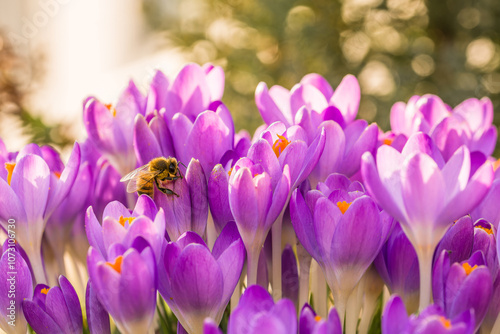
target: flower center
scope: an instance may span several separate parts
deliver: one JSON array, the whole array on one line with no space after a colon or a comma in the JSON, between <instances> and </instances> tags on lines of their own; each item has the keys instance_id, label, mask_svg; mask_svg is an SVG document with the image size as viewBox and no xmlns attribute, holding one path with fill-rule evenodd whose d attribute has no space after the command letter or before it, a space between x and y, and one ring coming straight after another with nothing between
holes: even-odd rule
<instances>
[{"instance_id":1,"label":"flower center","mask_svg":"<svg viewBox=\"0 0 500 334\"><path fill-rule=\"evenodd\" d=\"M475 265L472 268L469 263L463 263L462 266L464 269L467 276L479 266Z\"/></svg>"},{"instance_id":2,"label":"flower center","mask_svg":"<svg viewBox=\"0 0 500 334\"><path fill-rule=\"evenodd\" d=\"M125 224L127 221L129 226L130 226L135 218L136 217L126 217L120 216L118 222L123 226L125 226Z\"/></svg>"},{"instance_id":3,"label":"flower center","mask_svg":"<svg viewBox=\"0 0 500 334\"><path fill-rule=\"evenodd\" d=\"M283 151L290 143L285 136L278 135L277 134L278 138L274 143L272 147L273 150L278 158Z\"/></svg>"},{"instance_id":4,"label":"flower center","mask_svg":"<svg viewBox=\"0 0 500 334\"><path fill-rule=\"evenodd\" d=\"M341 211L343 215L345 213L351 204L352 203L348 203L345 201L341 201L343 202L338 201L340 202L336 202L338 203L336 204Z\"/></svg>"},{"instance_id":5,"label":"flower center","mask_svg":"<svg viewBox=\"0 0 500 334\"><path fill-rule=\"evenodd\" d=\"M43 294L47 295L50 289L51 288L44 288L39 291Z\"/></svg>"},{"instance_id":6,"label":"flower center","mask_svg":"<svg viewBox=\"0 0 500 334\"><path fill-rule=\"evenodd\" d=\"M314 317L314 319L317 323L318 322L321 320L321 316L317 315Z\"/></svg>"},{"instance_id":7,"label":"flower center","mask_svg":"<svg viewBox=\"0 0 500 334\"><path fill-rule=\"evenodd\" d=\"M5 163L5 167L8 173L7 177L7 181L9 185L11 184L11 180L13 172L13 171L16 165L16 163Z\"/></svg>"},{"instance_id":8,"label":"flower center","mask_svg":"<svg viewBox=\"0 0 500 334\"><path fill-rule=\"evenodd\" d=\"M121 268L123 260L123 256L121 255L116 258L114 263L108 262L105 263L119 273L121 273Z\"/></svg>"},{"instance_id":9,"label":"flower center","mask_svg":"<svg viewBox=\"0 0 500 334\"><path fill-rule=\"evenodd\" d=\"M486 233L491 235L492 233L493 235L493 232L491 228L487 228L482 226L476 226L475 228L481 229L486 232Z\"/></svg>"},{"instance_id":10,"label":"flower center","mask_svg":"<svg viewBox=\"0 0 500 334\"><path fill-rule=\"evenodd\" d=\"M446 329L452 328L451 327L451 321L445 317L443 316L441 316L440 319L441 322Z\"/></svg>"},{"instance_id":11,"label":"flower center","mask_svg":"<svg viewBox=\"0 0 500 334\"><path fill-rule=\"evenodd\" d=\"M113 106L112 104L105 104L105 107L112 113L113 117L116 117L116 110Z\"/></svg>"}]
</instances>

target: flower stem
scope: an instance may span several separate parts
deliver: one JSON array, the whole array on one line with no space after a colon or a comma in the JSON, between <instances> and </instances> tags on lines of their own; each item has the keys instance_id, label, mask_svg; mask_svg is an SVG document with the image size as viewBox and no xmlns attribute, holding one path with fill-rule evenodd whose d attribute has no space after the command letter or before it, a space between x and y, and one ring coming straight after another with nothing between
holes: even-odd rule
<instances>
[{"instance_id":1,"label":"flower stem","mask_svg":"<svg viewBox=\"0 0 500 334\"><path fill-rule=\"evenodd\" d=\"M257 275L259 260L260 253L261 247L257 247L256 249L247 249L247 287L257 284Z\"/></svg>"},{"instance_id":2,"label":"flower stem","mask_svg":"<svg viewBox=\"0 0 500 334\"><path fill-rule=\"evenodd\" d=\"M282 257L281 247L282 229L282 222L284 211L284 207L278 218L273 224L271 228L272 230L272 292L274 300L277 301L281 299L282 293L282 263L281 265Z\"/></svg>"},{"instance_id":3,"label":"flower stem","mask_svg":"<svg viewBox=\"0 0 500 334\"><path fill-rule=\"evenodd\" d=\"M358 283L347 299L346 308L345 331L346 334L356 334L356 330L359 316L358 301L358 291L359 285Z\"/></svg>"},{"instance_id":4,"label":"flower stem","mask_svg":"<svg viewBox=\"0 0 500 334\"><path fill-rule=\"evenodd\" d=\"M311 270L311 279L313 283L312 288L313 298L314 304L314 308L316 312L320 317L325 318L327 317L327 292L326 281L323 272L320 267L316 261L312 261Z\"/></svg>"},{"instance_id":5,"label":"flower stem","mask_svg":"<svg viewBox=\"0 0 500 334\"><path fill-rule=\"evenodd\" d=\"M424 310L431 303L432 293L432 265L433 253L434 247L429 246L425 247L419 246L420 247L415 247L418 259L419 264L420 282L420 292L419 311Z\"/></svg>"},{"instance_id":6,"label":"flower stem","mask_svg":"<svg viewBox=\"0 0 500 334\"><path fill-rule=\"evenodd\" d=\"M309 303L309 276L312 258L309 254L300 243L297 246L297 252L300 272L299 279L299 298L298 311L300 312L305 303Z\"/></svg>"},{"instance_id":7,"label":"flower stem","mask_svg":"<svg viewBox=\"0 0 500 334\"><path fill-rule=\"evenodd\" d=\"M39 251L34 254L32 252L28 253L27 251L27 253L33 272L35 278L36 284L45 284L47 283L42 256L41 252Z\"/></svg>"}]
</instances>

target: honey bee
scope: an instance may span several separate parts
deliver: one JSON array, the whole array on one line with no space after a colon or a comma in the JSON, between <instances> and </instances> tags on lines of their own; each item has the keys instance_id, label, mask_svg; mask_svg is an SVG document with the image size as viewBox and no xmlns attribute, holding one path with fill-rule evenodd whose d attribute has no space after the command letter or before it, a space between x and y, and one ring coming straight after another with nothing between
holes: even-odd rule
<instances>
[{"instance_id":1,"label":"honey bee","mask_svg":"<svg viewBox=\"0 0 500 334\"><path fill-rule=\"evenodd\" d=\"M127 185L127 192L132 193L137 191L138 195L145 194L154 199L154 183L159 190L168 195L174 195L178 197L180 196L172 190L163 186L163 181L173 181L183 177L179 169L179 164L183 164L174 157L158 157L153 159L147 164L138 168L121 178L121 182L129 181Z\"/></svg>"}]
</instances>

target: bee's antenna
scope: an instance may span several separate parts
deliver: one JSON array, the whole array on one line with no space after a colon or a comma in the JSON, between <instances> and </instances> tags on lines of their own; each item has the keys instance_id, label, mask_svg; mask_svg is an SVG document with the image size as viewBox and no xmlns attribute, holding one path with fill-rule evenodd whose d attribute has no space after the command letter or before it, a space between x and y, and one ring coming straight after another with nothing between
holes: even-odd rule
<instances>
[{"instance_id":1,"label":"bee's antenna","mask_svg":"<svg viewBox=\"0 0 500 334\"><path fill-rule=\"evenodd\" d=\"M185 167L187 170L187 166L183 163L180 161L178 161L178 163Z\"/></svg>"}]
</instances>

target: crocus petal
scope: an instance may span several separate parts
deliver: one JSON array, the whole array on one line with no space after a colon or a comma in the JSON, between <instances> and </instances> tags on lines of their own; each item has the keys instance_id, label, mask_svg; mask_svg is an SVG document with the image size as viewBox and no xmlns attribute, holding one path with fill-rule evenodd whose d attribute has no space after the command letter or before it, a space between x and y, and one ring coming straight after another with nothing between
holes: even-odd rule
<instances>
[{"instance_id":1,"label":"crocus petal","mask_svg":"<svg viewBox=\"0 0 500 334\"><path fill-rule=\"evenodd\" d=\"M302 164L302 167L298 175L294 180L292 177L293 182L291 182L292 186L292 189L296 187L304 181L312 172L318 163L324 151L325 146L326 142L326 131L322 128L320 132L308 148L305 154L305 160Z\"/></svg>"},{"instance_id":2,"label":"crocus petal","mask_svg":"<svg viewBox=\"0 0 500 334\"><path fill-rule=\"evenodd\" d=\"M354 136L348 131L357 120L345 129L346 142L345 153L342 163L340 167L339 172L344 174L349 177L355 174L359 169L362 154L367 151L373 152L376 146L378 133L378 127L376 124L372 124L364 128L363 132L358 136ZM356 142L353 142L354 138Z\"/></svg>"},{"instance_id":3,"label":"crocus petal","mask_svg":"<svg viewBox=\"0 0 500 334\"><path fill-rule=\"evenodd\" d=\"M333 172L338 172L341 163L345 152L345 136L343 130L336 122L331 121L327 121L320 124L321 130L318 129L318 134L324 131L325 135L325 142L323 151L318 161L314 171L314 178L318 181L326 179L327 176Z\"/></svg>"},{"instance_id":4,"label":"crocus petal","mask_svg":"<svg viewBox=\"0 0 500 334\"><path fill-rule=\"evenodd\" d=\"M490 162L486 162L481 166L471 178L465 189L457 194L452 198L448 202L436 220L442 222L449 222L470 212L472 208L476 207L479 202L484 198L492 184L494 173Z\"/></svg>"},{"instance_id":5,"label":"crocus petal","mask_svg":"<svg viewBox=\"0 0 500 334\"><path fill-rule=\"evenodd\" d=\"M296 304L298 300L299 286L299 279L297 266L297 262L293 250L291 246L287 244L284 249L282 255L282 281L283 297L291 300Z\"/></svg>"},{"instance_id":6,"label":"crocus petal","mask_svg":"<svg viewBox=\"0 0 500 334\"><path fill-rule=\"evenodd\" d=\"M70 313L71 326L75 332L81 331L83 326L82 319L82 314L79 300L75 290L69 281L64 276L60 275L59 278L59 285L63 294L65 303Z\"/></svg>"},{"instance_id":7,"label":"crocus petal","mask_svg":"<svg viewBox=\"0 0 500 334\"><path fill-rule=\"evenodd\" d=\"M93 288L90 279L87 284L85 301L88 326L90 333L101 333L106 334L111 333L109 317L108 313L106 312L98 298L94 286Z\"/></svg>"},{"instance_id":8,"label":"crocus petal","mask_svg":"<svg viewBox=\"0 0 500 334\"><path fill-rule=\"evenodd\" d=\"M291 112L293 119L300 107L305 106L309 109L317 112L321 112L329 105L324 95L315 87L311 85L297 85L290 91L290 98Z\"/></svg>"},{"instance_id":9,"label":"crocus petal","mask_svg":"<svg viewBox=\"0 0 500 334\"><path fill-rule=\"evenodd\" d=\"M43 216L46 206L49 194L50 178L50 171L47 165L43 159L36 155L27 155L19 160L14 169L11 182L11 187L17 195L23 206L26 211L27 222L31 223L33 230L41 236L44 226L35 222L43 222Z\"/></svg>"},{"instance_id":10,"label":"crocus petal","mask_svg":"<svg viewBox=\"0 0 500 334\"><path fill-rule=\"evenodd\" d=\"M270 175L272 188L273 190L281 177L282 169L276 156L272 149L271 145L264 139L259 139L253 143L249 149L247 157L252 160L256 164L261 164L264 168L266 172Z\"/></svg>"},{"instance_id":11,"label":"crocus petal","mask_svg":"<svg viewBox=\"0 0 500 334\"><path fill-rule=\"evenodd\" d=\"M24 314L28 322L35 332L41 334L45 334L64 333L51 316L49 315L33 302L28 300L22 302Z\"/></svg>"},{"instance_id":12,"label":"crocus petal","mask_svg":"<svg viewBox=\"0 0 500 334\"><path fill-rule=\"evenodd\" d=\"M164 118L159 116L154 116L149 123L149 127L159 143L161 155L166 157L173 156L177 156L174 149L174 143L170 131Z\"/></svg>"},{"instance_id":13,"label":"crocus petal","mask_svg":"<svg viewBox=\"0 0 500 334\"><path fill-rule=\"evenodd\" d=\"M301 79L300 83L306 85L311 85L321 91L321 92L327 100L329 100L333 94L333 90L331 86L326 79L321 76L321 75L315 73L311 73L306 75Z\"/></svg>"},{"instance_id":14,"label":"crocus petal","mask_svg":"<svg viewBox=\"0 0 500 334\"><path fill-rule=\"evenodd\" d=\"M217 164L213 169L208 181L208 188L207 192L210 209L218 234L222 230L227 222L234 220L229 204L228 189L228 175L221 164Z\"/></svg>"},{"instance_id":15,"label":"crocus petal","mask_svg":"<svg viewBox=\"0 0 500 334\"><path fill-rule=\"evenodd\" d=\"M431 228L435 223L448 225L449 221L443 222L434 222L435 218L444 204L445 192L445 184L441 172L433 159L426 154L417 153L409 159L405 160L401 174L401 180L402 194L405 199L405 205L409 221L418 224L419 228Z\"/></svg>"},{"instance_id":16,"label":"crocus petal","mask_svg":"<svg viewBox=\"0 0 500 334\"><path fill-rule=\"evenodd\" d=\"M134 147L137 158L140 165L145 165L154 158L162 156L161 148L155 136L152 131L149 127L144 117L140 114L135 117L134 130Z\"/></svg>"},{"instance_id":17,"label":"crocus petal","mask_svg":"<svg viewBox=\"0 0 500 334\"><path fill-rule=\"evenodd\" d=\"M314 232L314 225L313 216L300 191L297 188L292 194L290 202L290 211L291 221L298 239L311 256L318 259L320 255L317 250L315 233Z\"/></svg>"},{"instance_id":18,"label":"crocus petal","mask_svg":"<svg viewBox=\"0 0 500 334\"><path fill-rule=\"evenodd\" d=\"M175 152L179 161L190 161L191 157L187 149L187 143L186 138L190 133L193 126L193 122L185 115L179 112L177 112L170 121L166 120L169 127L170 131L173 141Z\"/></svg>"},{"instance_id":19,"label":"crocus petal","mask_svg":"<svg viewBox=\"0 0 500 334\"><path fill-rule=\"evenodd\" d=\"M64 169L61 174L59 179L53 177L52 180L57 180L54 185L51 181L51 192L50 192L45 212L45 216L48 217L68 194L70 191L78 174L80 166L81 160L81 151L80 146L76 141L75 143L72 152Z\"/></svg>"},{"instance_id":20,"label":"crocus petal","mask_svg":"<svg viewBox=\"0 0 500 334\"><path fill-rule=\"evenodd\" d=\"M290 126L293 120L290 115L288 120L285 115L281 111L276 104L271 96L267 86L264 82L260 82L257 87L255 93L255 102L260 113L262 118L266 124L270 124L276 121L282 122Z\"/></svg>"},{"instance_id":21,"label":"crocus petal","mask_svg":"<svg viewBox=\"0 0 500 334\"><path fill-rule=\"evenodd\" d=\"M101 255L105 258L107 257L107 253L106 249L102 235L102 229L101 225L97 219L92 208L93 207L89 207L86 212L85 223L85 228L87 237L89 244L99 251Z\"/></svg>"},{"instance_id":22,"label":"crocus petal","mask_svg":"<svg viewBox=\"0 0 500 334\"><path fill-rule=\"evenodd\" d=\"M173 299L188 321L191 328L201 328L205 317L215 315L221 301L222 293L224 289L222 272L217 263L206 247L196 244L192 244L187 246L182 252L172 273L172 287ZM182 325L186 327L187 323Z\"/></svg>"},{"instance_id":23,"label":"crocus petal","mask_svg":"<svg viewBox=\"0 0 500 334\"><path fill-rule=\"evenodd\" d=\"M224 70L219 66L213 66L210 70L206 75L207 86L210 92L210 97L212 101L221 100L224 91L224 87L225 77Z\"/></svg>"},{"instance_id":24,"label":"crocus petal","mask_svg":"<svg viewBox=\"0 0 500 334\"><path fill-rule=\"evenodd\" d=\"M404 147L401 153L403 157L407 157L416 152L424 153L432 157L437 164L440 169L442 169L445 163L445 162L438 148L433 141L430 136L422 132L418 132L409 137L407 142ZM386 144L382 146L387 146Z\"/></svg>"},{"instance_id":25,"label":"crocus petal","mask_svg":"<svg viewBox=\"0 0 500 334\"><path fill-rule=\"evenodd\" d=\"M394 294L389 300L385 306L382 316L382 332L385 334L393 334L404 333L408 326L408 322L409 322L405 307L400 297Z\"/></svg>"},{"instance_id":26,"label":"crocus petal","mask_svg":"<svg viewBox=\"0 0 500 334\"><path fill-rule=\"evenodd\" d=\"M332 104L340 110L344 116L346 123L352 122L355 118L357 114L360 100L360 87L358 82L356 78L352 75L346 75L342 80L333 94L330 100L330 104Z\"/></svg>"},{"instance_id":27,"label":"crocus petal","mask_svg":"<svg viewBox=\"0 0 500 334\"><path fill-rule=\"evenodd\" d=\"M192 230L200 235L203 235L206 227L208 216L208 206L207 187L207 183L203 169L199 160L192 159L187 167L185 178L188 186L191 205L191 222Z\"/></svg>"}]
</instances>

